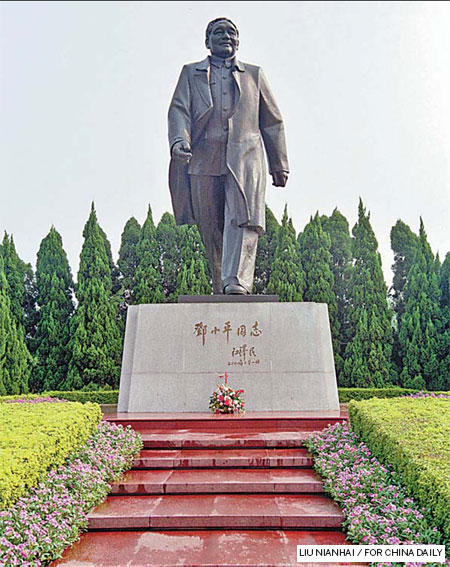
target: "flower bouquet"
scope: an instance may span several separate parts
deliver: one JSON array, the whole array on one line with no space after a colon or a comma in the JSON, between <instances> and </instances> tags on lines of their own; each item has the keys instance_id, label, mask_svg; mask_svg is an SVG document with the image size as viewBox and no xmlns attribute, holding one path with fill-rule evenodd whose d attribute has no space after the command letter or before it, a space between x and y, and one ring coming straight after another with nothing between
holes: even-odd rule
<instances>
[{"instance_id":1,"label":"flower bouquet","mask_svg":"<svg viewBox=\"0 0 450 567\"><path fill-rule=\"evenodd\" d=\"M228 384L228 373L223 374L218 377L224 379L224 384L219 384L216 390L212 394L210 398L209 407L215 414L241 414L245 411L244 407L245 403L241 396L244 392L244 390L233 390Z\"/></svg>"}]
</instances>

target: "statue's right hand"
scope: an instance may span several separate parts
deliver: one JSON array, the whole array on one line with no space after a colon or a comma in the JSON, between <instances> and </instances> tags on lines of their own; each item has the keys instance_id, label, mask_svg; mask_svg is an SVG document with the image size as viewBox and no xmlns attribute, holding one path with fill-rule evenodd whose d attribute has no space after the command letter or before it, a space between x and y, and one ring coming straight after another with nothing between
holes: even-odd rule
<instances>
[{"instance_id":1,"label":"statue's right hand","mask_svg":"<svg viewBox=\"0 0 450 567\"><path fill-rule=\"evenodd\" d=\"M192 157L192 154L190 146L187 142L183 141L178 141L173 147L172 152L172 156L176 159L187 162L189 162Z\"/></svg>"}]
</instances>

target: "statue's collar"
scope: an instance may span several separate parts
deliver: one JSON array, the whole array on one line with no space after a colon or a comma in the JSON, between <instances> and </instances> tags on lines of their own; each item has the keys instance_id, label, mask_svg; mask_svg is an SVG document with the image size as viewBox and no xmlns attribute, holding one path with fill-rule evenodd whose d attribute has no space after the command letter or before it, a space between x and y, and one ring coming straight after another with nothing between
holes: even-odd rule
<instances>
[{"instance_id":1,"label":"statue's collar","mask_svg":"<svg viewBox=\"0 0 450 567\"><path fill-rule=\"evenodd\" d=\"M211 57L215 57L215 60L220 61L220 67L223 63L223 60L221 59L214 56L208 56L203 61L199 62L196 66L196 70L203 71L208 71L211 62L214 64L214 61L209 61L213 58ZM229 61L232 61L232 70L236 69L241 72L245 72L245 68L243 64L234 57L229 59Z\"/></svg>"}]
</instances>

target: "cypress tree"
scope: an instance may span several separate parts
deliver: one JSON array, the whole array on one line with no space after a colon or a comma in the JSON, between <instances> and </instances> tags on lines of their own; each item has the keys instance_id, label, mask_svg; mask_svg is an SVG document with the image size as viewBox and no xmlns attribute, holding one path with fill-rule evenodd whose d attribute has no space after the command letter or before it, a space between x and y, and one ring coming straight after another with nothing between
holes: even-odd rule
<instances>
[{"instance_id":1,"label":"cypress tree","mask_svg":"<svg viewBox=\"0 0 450 567\"><path fill-rule=\"evenodd\" d=\"M166 211L162 216L156 230L156 239L159 247L163 288L166 301L171 302L175 300L177 293L177 280L181 265L181 250L182 242L181 238L182 230L176 225L174 216Z\"/></svg>"},{"instance_id":2,"label":"cypress tree","mask_svg":"<svg viewBox=\"0 0 450 567\"><path fill-rule=\"evenodd\" d=\"M119 267L115 264L113 259L111 245L108 238L106 234L100 225L99 226L100 234L103 240L105 249L108 257L108 261L111 274L112 288L111 287L112 295L116 295L121 289L120 273ZM94 203L92 203L92 208L94 208Z\"/></svg>"},{"instance_id":3,"label":"cypress tree","mask_svg":"<svg viewBox=\"0 0 450 567\"><path fill-rule=\"evenodd\" d=\"M391 290L391 295L393 303L393 307L397 317L397 321L399 325L405 308L404 295L404 287L414 259L415 253L419 244L419 237L411 230L409 226L399 219L392 228L390 233L391 247L394 253L394 263L392 266L393 274L393 284Z\"/></svg>"},{"instance_id":4,"label":"cypress tree","mask_svg":"<svg viewBox=\"0 0 450 567\"><path fill-rule=\"evenodd\" d=\"M352 272L352 259L351 240L348 221L340 212L336 207L330 217L324 215L320 217L323 230L330 236L330 242L331 268L334 280L333 289L336 296L337 304L338 333L339 347L337 352L343 357L345 350L347 344L351 338L349 322L349 284ZM342 370L339 366L338 373Z\"/></svg>"},{"instance_id":5,"label":"cypress tree","mask_svg":"<svg viewBox=\"0 0 450 567\"><path fill-rule=\"evenodd\" d=\"M39 308L35 341L36 345L36 366L33 370L31 384L33 391L58 390L66 378L70 354L68 347L69 337L69 323L74 310L74 306L72 298L74 293L74 285L66 254L63 248L62 238L52 225L49 233L41 242L37 257L36 275L38 294L38 302Z\"/></svg>"},{"instance_id":6,"label":"cypress tree","mask_svg":"<svg viewBox=\"0 0 450 567\"><path fill-rule=\"evenodd\" d=\"M142 227L137 245L138 266L136 272L135 297L135 303L139 304L156 303L164 303L164 293L162 283L162 277L160 267L159 250L155 235L156 230L154 224L150 205L149 204L147 217Z\"/></svg>"},{"instance_id":7,"label":"cypress tree","mask_svg":"<svg viewBox=\"0 0 450 567\"><path fill-rule=\"evenodd\" d=\"M0 246L0 255L2 256L4 264L4 271L8 285L8 292L11 303L12 315L17 325L23 326L28 349L33 351L34 347L33 340L35 331L36 317L36 288L34 276L31 264L23 262L17 253L12 235L10 236L5 232L3 240Z\"/></svg>"},{"instance_id":8,"label":"cypress tree","mask_svg":"<svg viewBox=\"0 0 450 567\"><path fill-rule=\"evenodd\" d=\"M4 269L3 257L0 255L0 395L11 395L24 393L28 393L28 383L30 371L31 356L26 345L23 326L16 323L12 307L12 303L8 294L9 288Z\"/></svg>"},{"instance_id":9,"label":"cypress tree","mask_svg":"<svg viewBox=\"0 0 450 567\"><path fill-rule=\"evenodd\" d=\"M266 229L264 235L260 236L258 240L253 291L254 294L265 294L267 291L267 287L270 277L275 254L276 244L276 236L279 224L270 208L266 204L265 211L265 217Z\"/></svg>"},{"instance_id":10,"label":"cypress tree","mask_svg":"<svg viewBox=\"0 0 450 567\"><path fill-rule=\"evenodd\" d=\"M108 386L117 387L119 378L122 346L122 342L116 317L116 306L112 296L112 280L110 262L106 248L104 235L98 223L94 205L92 205L90 215L83 232L84 241L80 257L80 265L76 290L78 305L77 309L71 320L71 336L69 344L71 355L67 377L62 386L64 389L97 388Z\"/></svg>"},{"instance_id":11,"label":"cypress tree","mask_svg":"<svg viewBox=\"0 0 450 567\"><path fill-rule=\"evenodd\" d=\"M121 291L124 303L127 306L134 303L135 296L136 274L138 263L137 246L141 231L140 223L132 216L126 223L121 236L121 245L119 251L119 256L118 265L121 276Z\"/></svg>"},{"instance_id":12,"label":"cypress tree","mask_svg":"<svg viewBox=\"0 0 450 567\"><path fill-rule=\"evenodd\" d=\"M440 288L441 316L442 324L441 329L439 350L440 354L440 374L444 381L443 386L443 390L450 390L450 252L448 252L443 263L442 264L440 272Z\"/></svg>"},{"instance_id":13,"label":"cypress tree","mask_svg":"<svg viewBox=\"0 0 450 567\"><path fill-rule=\"evenodd\" d=\"M370 214L367 214L360 198L358 213L358 221L353 229L353 239L352 243L355 265L352 274L350 292L351 298L350 323L354 332L353 339L346 347L343 371L341 375L341 385L353 387L383 387L391 383L393 371L391 362L392 348L392 314L387 301L387 289L383 276L378 245L370 223Z\"/></svg>"},{"instance_id":14,"label":"cypress tree","mask_svg":"<svg viewBox=\"0 0 450 567\"><path fill-rule=\"evenodd\" d=\"M204 246L197 226L181 226L181 233L183 245L181 251L181 268L178 274L176 291L177 295L210 295L212 291L211 279L209 275L209 267Z\"/></svg>"},{"instance_id":15,"label":"cypress tree","mask_svg":"<svg viewBox=\"0 0 450 567\"><path fill-rule=\"evenodd\" d=\"M299 244L302 266L305 277L305 285L302 300L327 304L331 330L336 370L340 372L343 362L340 355L339 340L339 326L337 302L336 295L334 291L334 277L330 267L331 262L330 245L331 247L329 234L323 231L319 214L316 213L299 236Z\"/></svg>"},{"instance_id":16,"label":"cypress tree","mask_svg":"<svg viewBox=\"0 0 450 567\"><path fill-rule=\"evenodd\" d=\"M277 231L276 240L276 246L272 270L267 287L267 294L278 294L281 301L302 301L305 276L301 265L299 251L292 220L288 218L287 210L287 206L285 206L281 225Z\"/></svg>"},{"instance_id":17,"label":"cypress tree","mask_svg":"<svg viewBox=\"0 0 450 567\"><path fill-rule=\"evenodd\" d=\"M436 262L427 239L422 219L420 220L419 242L405 286L405 308L400 327L399 340L403 364L403 369L401 373L401 379L403 387L435 389L439 390L445 387L447 378L440 374L440 336L442 329L439 280L436 270Z\"/></svg>"}]
</instances>

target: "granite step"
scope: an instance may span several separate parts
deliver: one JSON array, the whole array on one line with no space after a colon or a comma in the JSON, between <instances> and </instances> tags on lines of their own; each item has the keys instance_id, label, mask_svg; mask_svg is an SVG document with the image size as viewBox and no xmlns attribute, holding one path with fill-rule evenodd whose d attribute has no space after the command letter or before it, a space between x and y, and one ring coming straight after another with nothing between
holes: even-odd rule
<instances>
[{"instance_id":1,"label":"granite step","mask_svg":"<svg viewBox=\"0 0 450 567\"><path fill-rule=\"evenodd\" d=\"M221 469L159 470L139 470L126 472L120 480L112 484L112 494L133 496L139 494L172 494L267 493L318 493L323 492L323 483L312 469L297 469Z\"/></svg>"},{"instance_id":2,"label":"granite step","mask_svg":"<svg viewBox=\"0 0 450 567\"><path fill-rule=\"evenodd\" d=\"M106 501L89 514L89 530L141 529L203 529L216 528L231 529L268 528L339 529L344 518L343 514L337 505L327 497L322 495L234 494L180 495L116 496L107 497Z\"/></svg>"},{"instance_id":3,"label":"granite step","mask_svg":"<svg viewBox=\"0 0 450 567\"><path fill-rule=\"evenodd\" d=\"M180 531L145 531L89 532L82 535L80 541L65 551L62 558L52 563L52 567L77 567L84 566L107 567L142 567L147 564L156 567L173 567L177 565L188 567L288 567L301 565L305 567L324 567L326 563L296 563L296 545L346 545L345 536L339 531L329 531L237 530L204 531L182 530ZM333 563L333 566L360 567L362 563Z\"/></svg>"},{"instance_id":4,"label":"granite step","mask_svg":"<svg viewBox=\"0 0 450 567\"><path fill-rule=\"evenodd\" d=\"M142 450L139 457L134 461L133 469L169 469L192 468L212 468L221 467L256 468L260 467L269 468L302 467L312 467L312 458L304 448L286 449L280 448L264 449L236 449L230 448L225 450L215 449L168 449Z\"/></svg>"},{"instance_id":5,"label":"granite step","mask_svg":"<svg viewBox=\"0 0 450 567\"><path fill-rule=\"evenodd\" d=\"M144 449L179 449L196 448L209 449L216 448L220 449L231 448L289 448L302 447L305 440L311 436L314 431L301 429L285 430L244 430L233 432L224 432L216 429L212 429L199 431L194 429L178 430L145 430L141 431Z\"/></svg>"},{"instance_id":6,"label":"granite step","mask_svg":"<svg viewBox=\"0 0 450 567\"><path fill-rule=\"evenodd\" d=\"M113 413L105 414L103 419L107 421L125 426L130 425L136 430L157 429L192 429L201 430L215 428L219 431L239 431L243 429L260 430L266 428L286 430L297 428L315 430L320 430L334 423L347 421L348 415L346 410L342 409L338 411L321 412L317 411L301 412L268 411L264 412L248 412L243 415L215 415L209 412L187 413Z\"/></svg>"}]
</instances>

